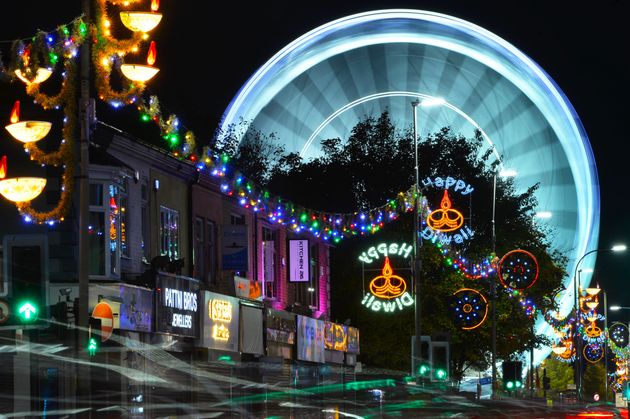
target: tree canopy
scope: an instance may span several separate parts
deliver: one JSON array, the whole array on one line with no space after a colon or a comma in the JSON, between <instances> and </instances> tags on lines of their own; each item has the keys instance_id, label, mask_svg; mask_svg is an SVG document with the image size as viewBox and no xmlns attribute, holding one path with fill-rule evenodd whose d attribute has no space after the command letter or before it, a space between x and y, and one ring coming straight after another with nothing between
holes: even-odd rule
<instances>
[{"instance_id":1,"label":"tree canopy","mask_svg":"<svg viewBox=\"0 0 630 419\"><path fill-rule=\"evenodd\" d=\"M478 131L472 138L467 138L446 127L418 141L418 157L420 192L429 208L441 207L445 187L436 186L436 178L460 180L472 189L471 194L455 193L453 187L448 191L452 206L460 210L469 229L475 235L462 242L440 245L424 238L419 253L422 263L420 279L421 334L447 336L451 344L451 369L453 378L460 379L469 367L488 368L491 350L491 279L496 278L497 355L499 359L515 358L518 353L546 343L545 338L534 334L532 321L544 310L554 309L552 297L561 286L566 258L554 250L551 244L552 232L533 221L538 184L531 185L523 192L517 193L513 179L496 177L499 162ZM315 210L343 213L362 211L377 207L414 184L414 141L411 127L396 128L385 111L378 117L366 116L353 128L348 139L333 138L321 141L322 156L306 161L296 154L284 154L280 148L271 147L264 168L239 166L248 177L254 177L273 193ZM408 211L372 236L346 239L331 249L331 287L333 320L342 321L349 319L361 330L361 359L366 364L408 370L410 365L410 342L415 329L413 308L392 313L372 312L360 304L370 276L363 271L358 256L369 247L383 242L414 243L413 213ZM523 249L534 255L539 265L538 281L522 293L501 285L494 270L485 277L471 279L461 272L471 272L481 261L490 259L494 246L498 258L512 250ZM477 328L465 331L454 321L453 294L462 287L478 290L488 301L488 318ZM250 156L250 151L261 152L268 137L256 135L241 144L237 156ZM495 235L492 230L493 206L495 210Z\"/></svg>"}]
</instances>

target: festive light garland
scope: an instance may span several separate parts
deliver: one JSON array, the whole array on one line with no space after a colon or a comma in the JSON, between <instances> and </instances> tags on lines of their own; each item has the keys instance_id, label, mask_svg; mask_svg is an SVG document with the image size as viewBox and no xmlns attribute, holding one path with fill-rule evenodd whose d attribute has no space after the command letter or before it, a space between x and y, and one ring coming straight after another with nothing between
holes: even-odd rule
<instances>
[{"instance_id":1,"label":"festive light garland","mask_svg":"<svg viewBox=\"0 0 630 419\"><path fill-rule=\"evenodd\" d=\"M29 155L30 159L42 165L62 166L64 170L61 176L61 192L59 201L53 209L43 212L38 211L33 208L30 201L19 202L15 205L25 221L51 225L64 220L70 206L74 183L74 134L77 124L77 114L75 85L76 81L76 54L87 33L87 27L81 18L77 18L69 25L60 26L56 31L48 33L41 31L34 37L32 44L26 45L20 40L13 43L13 59L10 74L22 80L26 79L26 93L33 98L34 102L46 110L63 108L65 117L60 144L57 150L50 152L43 152L34 141L23 145ZM63 57L64 63L63 78L59 92L53 96L40 92L40 83L29 82L35 77L40 66L55 67Z\"/></svg>"}]
</instances>

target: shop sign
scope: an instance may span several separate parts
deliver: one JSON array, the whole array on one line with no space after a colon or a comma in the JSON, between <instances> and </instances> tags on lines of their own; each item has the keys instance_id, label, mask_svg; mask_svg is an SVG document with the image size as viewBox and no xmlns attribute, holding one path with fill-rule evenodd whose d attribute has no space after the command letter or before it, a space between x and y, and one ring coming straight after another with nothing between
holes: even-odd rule
<instances>
[{"instance_id":1,"label":"shop sign","mask_svg":"<svg viewBox=\"0 0 630 419\"><path fill-rule=\"evenodd\" d=\"M298 334L297 349L297 357L299 360L323 363L325 362L324 329L325 325L324 321L319 320L304 316L297 315L297 330Z\"/></svg>"},{"instance_id":2,"label":"shop sign","mask_svg":"<svg viewBox=\"0 0 630 419\"><path fill-rule=\"evenodd\" d=\"M354 327L349 326L347 330L347 352L354 354L360 354L360 350L359 329Z\"/></svg>"},{"instance_id":3,"label":"shop sign","mask_svg":"<svg viewBox=\"0 0 630 419\"><path fill-rule=\"evenodd\" d=\"M239 299L233 297L207 291L204 294L203 327L200 346L219 350L238 351L239 329Z\"/></svg>"},{"instance_id":4,"label":"shop sign","mask_svg":"<svg viewBox=\"0 0 630 419\"><path fill-rule=\"evenodd\" d=\"M290 265L289 274L289 282L307 282L310 280L309 273L309 244L308 240L289 240L289 247Z\"/></svg>"},{"instance_id":5,"label":"shop sign","mask_svg":"<svg viewBox=\"0 0 630 419\"><path fill-rule=\"evenodd\" d=\"M192 337L198 336L199 282L190 278L158 274L156 282L156 305L157 331L170 334Z\"/></svg>"},{"instance_id":6,"label":"shop sign","mask_svg":"<svg viewBox=\"0 0 630 419\"><path fill-rule=\"evenodd\" d=\"M343 351L347 351L347 326L330 322L325 322L325 348L329 350Z\"/></svg>"}]
</instances>

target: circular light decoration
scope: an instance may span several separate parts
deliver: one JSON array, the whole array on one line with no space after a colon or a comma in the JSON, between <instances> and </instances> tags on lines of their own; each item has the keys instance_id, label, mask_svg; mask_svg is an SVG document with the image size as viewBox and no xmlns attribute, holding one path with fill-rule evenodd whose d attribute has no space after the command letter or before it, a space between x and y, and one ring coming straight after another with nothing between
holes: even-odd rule
<instances>
[{"instance_id":1,"label":"circular light decoration","mask_svg":"<svg viewBox=\"0 0 630 419\"><path fill-rule=\"evenodd\" d=\"M521 249L517 249L509 252L503 256L498 265L498 275L503 286L518 290L523 290L529 288L536 282L539 271L537 260L531 253Z\"/></svg>"},{"instance_id":2,"label":"circular light decoration","mask_svg":"<svg viewBox=\"0 0 630 419\"><path fill-rule=\"evenodd\" d=\"M461 212L451 208L451 201L448 195L448 191L444 189L444 194L440 206L442 208L432 211L427 218L427 225L434 230L442 232L449 232L461 228L464 223L464 218Z\"/></svg>"},{"instance_id":3,"label":"circular light decoration","mask_svg":"<svg viewBox=\"0 0 630 419\"><path fill-rule=\"evenodd\" d=\"M585 359L591 363L595 363L599 361L603 358L604 354L604 350L602 345L592 343L585 346L583 350L583 354Z\"/></svg>"},{"instance_id":4,"label":"circular light decoration","mask_svg":"<svg viewBox=\"0 0 630 419\"><path fill-rule=\"evenodd\" d=\"M620 323L613 323L610 327L608 333L609 333L609 337L617 346L624 347L628 346L629 340L629 330L626 324Z\"/></svg>"},{"instance_id":5,"label":"circular light decoration","mask_svg":"<svg viewBox=\"0 0 630 419\"><path fill-rule=\"evenodd\" d=\"M395 298L401 296L406 290L406 283L403 278L394 274L389 261L389 257L385 257L385 262L382 271L382 275L375 277L370 283L370 290L372 294L380 298L389 299Z\"/></svg>"},{"instance_id":6,"label":"circular light decoration","mask_svg":"<svg viewBox=\"0 0 630 419\"><path fill-rule=\"evenodd\" d=\"M487 299L481 293L476 290L468 288L462 288L455 292L452 297L452 301L451 305L454 312L455 322L465 330L471 330L480 326L486 320L488 309Z\"/></svg>"}]
</instances>

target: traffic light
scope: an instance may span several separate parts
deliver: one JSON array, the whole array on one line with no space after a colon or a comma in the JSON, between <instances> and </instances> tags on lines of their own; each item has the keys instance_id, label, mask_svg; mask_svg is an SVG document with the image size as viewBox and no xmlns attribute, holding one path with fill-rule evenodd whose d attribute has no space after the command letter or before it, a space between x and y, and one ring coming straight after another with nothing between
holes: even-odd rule
<instances>
[{"instance_id":1,"label":"traffic light","mask_svg":"<svg viewBox=\"0 0 630 419\"><path fill-rule=\"evenodd\" d=\"M431 368L430 370L430 365L426 362L421 362L418 366L418 368L417 375L421 377L428 378L430 374Z\"/></svg>"},{"instance_id":2,"label":"traffic light","mask_svg":"<svg viewBox=\"0 0 630 419\"><path fill-rule=\"evenodd\" d=\"M48 290L48 249L46 235L26 235L5 235L3 242L3 260L4 272L8 286L6 292L8 297L9 315L7 324L15 325L30 324L48 318L47 294Z\"/></svg>"},{"instance_id":3,"label":"traffic light","mask_svg":"<svg viewBox=\"0 0 630 419\"><path fill-rule=\"evenodd\" d=\"M95 356L96 352L98 348L98 343L96 338L95 337L91 337L89 338L88 347L88 352L90 356Z\"/></svg>"},{"instance_id":4,"label":"traffic light","mask_svg":"<svg viewBox=\"0 0 630 419\"><path fill-rule=\"evenodd\" d=\"M543 389L546 390L550 390L550 378L546 376L546 370L544 370L543 381Z\"/></svg>"},{"instance_id":5,"label":"traffic light","mask_svg":"<svg viewBox=\"0 0 630 419\"><path fill-rule=\"evenodd\" d=\"M450 360L449 347L449 343L440 341L436 342L431 341L431 352L432 370L431 379L434 381L446 381L449 377L449 366Z\"/></svg>"},{"instance_id":6,"label":"traffic light","mask_svg":"<svg viewBox=\"0 0 630 419\"><path fill-rule=\"evenodd\" d=\"M503 388L508 391L512 391L517 390L523 387L522 376L522 362L518 361L504 361L502 365L503 379Z\"/></svg>"},{"instance_id":7,"label":"traffic light","mask_svg":"<svg viewBox=\"0 0 630 419\"><path fill-rule=\"evenodd\" d=\"M87 348L89 356L95 356L98 348L99 342L98 335L101 329L101 319L99 318L90 317L89 320L88 339Z\"/></svg>"}]
</instances>

